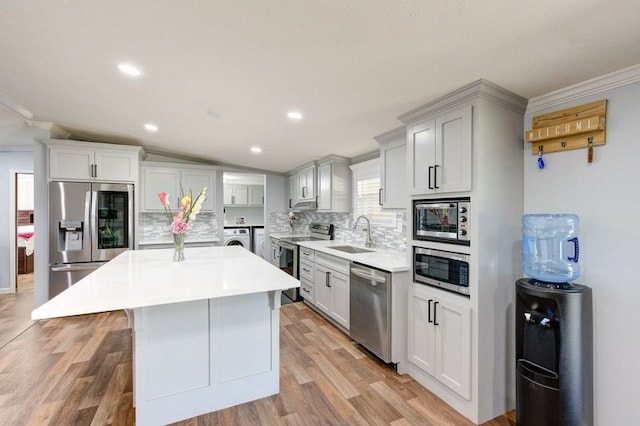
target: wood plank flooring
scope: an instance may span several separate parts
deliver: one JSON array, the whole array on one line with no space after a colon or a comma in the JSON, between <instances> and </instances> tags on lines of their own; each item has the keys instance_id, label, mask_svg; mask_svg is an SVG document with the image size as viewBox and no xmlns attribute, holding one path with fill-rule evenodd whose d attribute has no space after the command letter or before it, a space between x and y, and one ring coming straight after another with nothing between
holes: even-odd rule
<instances>
[{"instance_id":1,"label":"wood plank flooring","mask_svg":"<svg viewBox=\"0 0 640 426\"><path fill-rule=\"evenodd\" d=\"M281 392L277 395L176 423L183 426L210 425L471 425L468 421L408 376L401 376L372 356L302 303L293 303L281 307ZM0 425L133 425L135 413L132 403L132 339L124 311L113 312L34 322L31 327L0 349ZM515 425L514 412L485 424L489 426Z\"/></svg>"},{"instance_id":2,"label":"wood plank flooring","mask_svg":"<svg viewBox=\"0 0 640 426\"><path fill-rule=\"evenodd\" d=\"M30 314L33 307L33 274L18 274L17 285L17 292L14 294L0 295L0 349L34 323L30 318Z\"/></svg>"}]
</instances>

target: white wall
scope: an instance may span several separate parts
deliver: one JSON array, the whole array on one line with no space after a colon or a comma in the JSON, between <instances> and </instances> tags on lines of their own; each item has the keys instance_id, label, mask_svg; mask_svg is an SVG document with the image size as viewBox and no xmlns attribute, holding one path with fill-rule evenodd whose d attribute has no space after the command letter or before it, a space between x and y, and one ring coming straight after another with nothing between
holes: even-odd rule
<instances>
[{"instance_id":1,"label":"white wall","mask_svg":"<svg viewBox=\"0 0 640 426\"><path fill-rule=\"evenodd\" d=\"M15 241L9 233L10 223L9 199L10 195L11 170L34 170L34 164L32 148L34 143L34 138L42 135L42 130L30 127L20 118L12 115L3 109L0 122L0 200L3 200L0 204L0 292L7 291L10 286L10 274L9 269L10 263L10 246Z\"/></svg>"},{"instance_id":2,"label":"white wall","mask_svg":"<svg viewBox=\"0 0 640 426\"><path fill-rule=\"evenodd\" d=\"M594 92L610 86L606 82L620 80L622 76L612 75L548 95L545 99L532 100L524 125L525 130L531 129L531 120L533 116L601 99L608 99L606 123L606 145L594 148L593 164L587 164L587 149L580 149L545 155L546 167L542 172L537 169L535 156L530 154L530 144L524 143L524 201L525 213L576 213L581 221L579 233L581 277L575 282L592 287L594 315L594 412L597 425L620 425L637 424L640 413L640 405L636 401L640 391L640 310L634 306L640 302L640 283L636 281L639 275L635 268L640 262L635 244L640 240L640 228L637 223L637 215L640 208L640 87L639 78L628 78L628 71L624 76L626 80L637 82L598 93ZM561 102L531 112L531 107L555 99ZM591 93L578 99L574 93ZM640 66L634 72L640 76Z\"/></svg>"}]
</instances>

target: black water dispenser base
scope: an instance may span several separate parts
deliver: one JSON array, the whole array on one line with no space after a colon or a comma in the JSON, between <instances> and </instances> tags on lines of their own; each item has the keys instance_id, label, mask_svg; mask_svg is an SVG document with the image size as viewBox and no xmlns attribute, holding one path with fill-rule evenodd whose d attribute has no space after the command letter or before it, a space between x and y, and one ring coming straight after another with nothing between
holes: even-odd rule
<instances>
[{"instance_id":1,"label":"black water dispenser base","mask_svg":"<svg viewBox=\"0 0 640 426\"><path fill-rule=\"evenodd\" d=\"M522 426L559 425L593 425L593 354L592 331L592 293L590 287L569 283L553 283L524 278L516 281L516 423Z\"/></svg>"}]
</instances>

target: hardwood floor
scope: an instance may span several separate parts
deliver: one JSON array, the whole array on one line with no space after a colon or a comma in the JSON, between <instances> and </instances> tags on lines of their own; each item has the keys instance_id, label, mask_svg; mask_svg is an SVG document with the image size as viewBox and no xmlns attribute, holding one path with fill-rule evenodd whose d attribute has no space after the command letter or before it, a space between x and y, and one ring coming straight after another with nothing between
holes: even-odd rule
<instances>
[{"instance_id":1,"label":"hardwood floor","mask_svg":"<svg viewBox=\"0 0 640 426\"><path fill-rule=\"evenodd\" d=\"M176 425L314 425L319 424L342 425L471 425L468 421L406 375L401 377L364 350L302 303L293 303L281 307L281 392L277 395L180 422ZM132 339L124 311L113 312L34 322L31 327L0 349L0 423L4 425L134 425L135 412L132 403ZM514 416L513 412L487 423L492 426L515 425Z\"/></svg>"},{"instance_id":2,"label":"hardwood floor","mask_svg":"<svg viewBox=\"0 0 640 426\"><path fill-rule=\"evenodd\" d=\"M17 292L14 294L0 295L0 349L34 323L30 318L30 314L33 307L33 274L18 274L17 287Z\"/></svg>"}]
</instances>

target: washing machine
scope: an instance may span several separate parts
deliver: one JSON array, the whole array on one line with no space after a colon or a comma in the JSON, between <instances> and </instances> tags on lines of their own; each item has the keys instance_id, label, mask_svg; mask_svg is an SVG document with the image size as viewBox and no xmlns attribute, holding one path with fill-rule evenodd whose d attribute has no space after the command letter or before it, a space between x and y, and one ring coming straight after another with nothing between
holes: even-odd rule
<instances>
[{"instance_id":1,"label":"washing machine","mask_svg":"<svg viewBox=\"0 0 640 426\"><path fill-rule=\"evenodd\" d=\"M265 245L265 232L264 228L259 228L253 227L253 252L264 259L267 252Z\"/></svg>"},{"instance_id":2,"label":"washing machine","mask_svg":"<svg viewBox=\"0 0 640 426\"><path fill-rule=\"evenodd\" d=\"M239 245L249 250L251 249L251 236L249 228L224 228L224 245L226 246Z\"/></svg>"}]
</instances>

